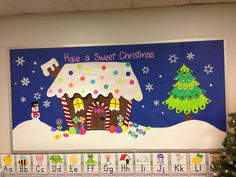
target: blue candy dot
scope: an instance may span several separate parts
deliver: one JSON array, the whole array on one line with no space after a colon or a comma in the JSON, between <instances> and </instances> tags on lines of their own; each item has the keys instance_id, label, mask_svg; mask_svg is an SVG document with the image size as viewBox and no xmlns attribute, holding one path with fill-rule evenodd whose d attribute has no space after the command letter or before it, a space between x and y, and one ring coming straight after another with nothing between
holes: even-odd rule
<instances>
[{"instance_id":1,"label":"blue candy dot","mask_svg":"<svg viewBox=\"0 0 236 177\"><path fill-rule=\"evenodd\" d=\"M91 81L91 84L95 84L95 80L93 78Z\"/></svg>"},{"instance_id":2,"label":"blue candy dot","mask_svg":"<svg viewBox=\"0 0 236 177\"><path fill-rule=\"evenodd\" d=\"M126 72L126 76L130 76L132 74L130 72Z\"/></svg>"},{"instance_id":3,"label":"blue candy dot","mask_svg":"<svg viewBox=\"0 0 236 177\"><path fill-rule=\"evenodd\" d=\"M113 74L116 75L118 74L118 71L114 71Z\"/></svg>"},{"instance_id":4,"label":"blue candy dot","mask_svg":"<svg viewBox=\"0 0 236 177\"><path fill-rule=\"evenodd\" d=\"M69 75L73 75L73 71L69 71Z\"/></svg>"}]
</instances>

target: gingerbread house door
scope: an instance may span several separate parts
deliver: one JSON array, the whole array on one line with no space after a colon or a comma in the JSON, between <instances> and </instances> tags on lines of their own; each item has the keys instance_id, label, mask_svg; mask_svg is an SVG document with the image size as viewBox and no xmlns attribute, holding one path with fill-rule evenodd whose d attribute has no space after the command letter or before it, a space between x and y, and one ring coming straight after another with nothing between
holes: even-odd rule
<instances>
[{"instance_id":1,"label":"gingerbread house door","mask_svg":"<svg viewBox=\"0 0 236 177\"><path fill-rule=\"evenodd\" d=\"M88 108L87 110L86 117L87 130L107 130L109 129L110 119L110 112L109 108L104 104L106 103L98 102L92 102Z\"/></svg>"}]
</instances>

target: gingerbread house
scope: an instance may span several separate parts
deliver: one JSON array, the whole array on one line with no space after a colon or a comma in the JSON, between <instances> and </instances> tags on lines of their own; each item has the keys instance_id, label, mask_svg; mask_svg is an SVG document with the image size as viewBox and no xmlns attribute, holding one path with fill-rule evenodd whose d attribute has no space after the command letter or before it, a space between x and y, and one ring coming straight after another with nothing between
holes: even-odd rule
<instances>
[{"instance_id":1,"label":"gingerbread house","mask_svg":"<svg viewBox=\"0 0 236 177\"><path fill-rule=\"evenodd\" d=\"M57 60L54 58L41 66L44 75L49 76L50 75L56 79L54 81L47 91L47 96L52 97L56 96L60 99L68 127L73 126L73 117L85 117L85 126L87 130L108 130L111 125L118 126L118 117L122 120L124 125L128 126L130 116L132 107L132 100L141 101L143 97L138 81L129 62L128 63L120 62L91 62L67 64L60 68Z\"/></svg>"}]
</instances>

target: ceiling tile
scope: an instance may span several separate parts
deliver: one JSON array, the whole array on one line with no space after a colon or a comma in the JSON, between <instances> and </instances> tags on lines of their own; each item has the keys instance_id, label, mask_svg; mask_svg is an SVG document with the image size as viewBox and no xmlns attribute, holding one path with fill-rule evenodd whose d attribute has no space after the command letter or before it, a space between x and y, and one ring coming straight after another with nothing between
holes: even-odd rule
<instances>
[{"instance_id":1,"label":"ceiling tile","mask_svg":"<svg viewBox=\"0 0 236 177\"><path fill-rule=\"evenodd\" d=\"M6 1L4 0L0 0L0 16L12 15L16 15L23 14L23 12L21 12L21 11L17 9Z\"/></svg>"},{"instance_id":2,"label":"ceiling tile","mask_svg":"<svg viewBox=\"0 0 236 177\"><path fill-rule=\"evenodd\" d=\"M107 10L122 9L126 9L131 8L131 0L71 0L71 1L76 7L79 11L88 11L103 10Z\"/></svg>"},{"instance_id":3,"label":"ceiling tile","mask_svg":"<svg viewBox=\"0 0 236 177\"><path fill-rule=\"evenodd\" d=\"M74 11L76 10L70 1L66 0L6 0L8 1L15 6L23 11L27 13L45 13L62 12L67 12Z\"/></svg>"},{"instance_id":4,"label":"ceiling tile","mask_svg":"<svg viewBox=\"0 0 236 177\"><path fill-rule=\"evenodd\" d=\"M149 7L153 7L170 6L186 5L191 1L189 0L133 0L133 7L136 8Z\"/></svg>"},{"instance_id":5,"label":"ceiling tile","mask_svg":"<svg viewBox=\"0 0 236 177\"><path fill-rule=\"evenodd\" d=\"M216 3L230 3L233 2L231 3L236 2L236 0L191 0L191 4L201 4Z\"/></svg>"}]
</instances>

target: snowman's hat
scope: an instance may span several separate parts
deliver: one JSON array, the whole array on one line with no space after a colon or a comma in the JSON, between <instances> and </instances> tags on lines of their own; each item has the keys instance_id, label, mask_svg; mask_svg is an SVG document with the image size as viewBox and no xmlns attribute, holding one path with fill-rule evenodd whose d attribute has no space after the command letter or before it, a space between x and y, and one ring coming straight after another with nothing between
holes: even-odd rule
<instances>
[{"instance_id":1,"label":"snowman's hat","mask_svg":"<svg viewBox=\"0 0 236 177\"><path fill-rule=\"evenodd\" d=\"M35 101L34 100L31 104L31 107L38 107L38 103Z\"/></svg>"}]
</instances>

